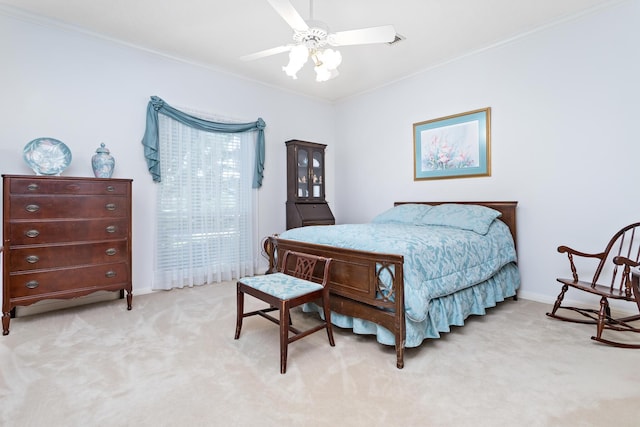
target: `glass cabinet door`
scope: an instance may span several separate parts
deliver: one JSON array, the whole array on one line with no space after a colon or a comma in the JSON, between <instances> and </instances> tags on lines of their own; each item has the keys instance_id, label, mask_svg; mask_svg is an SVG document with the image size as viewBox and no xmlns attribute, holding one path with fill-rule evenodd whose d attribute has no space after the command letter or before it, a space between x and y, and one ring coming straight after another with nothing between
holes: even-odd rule
<instances>
[{"instance_id":1,"label":"glass cabinet door","mask_svg":"<svg viewBox=\"0 0 640 427\"><path fill-rule=\"evenodd\" d=\"M309 151L305 148L298 148L297 153L297 197L309 197Z\"/></svg>"},{"instance_id":2,"label":"glass cabinet door","mask_svg":"<svg viewBox=\"0 0 640 427\"><path fill-rule=\"evenodd\" d=\"M324 176L323 153L320 151L313 150L312 154L311 181L311 197L316 198L324 198Z\"/></svg>"}]
</instances>

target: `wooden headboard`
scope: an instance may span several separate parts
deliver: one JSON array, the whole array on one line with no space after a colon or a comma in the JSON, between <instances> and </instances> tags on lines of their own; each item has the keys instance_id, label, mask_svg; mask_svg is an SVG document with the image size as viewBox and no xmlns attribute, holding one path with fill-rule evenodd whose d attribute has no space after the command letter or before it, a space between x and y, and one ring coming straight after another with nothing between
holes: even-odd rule
<instances>
[{"instance_id":1,"label":"wooden headboard","mask_svg":"<svg viewBox=\"0 0 640 427\"><path fill-rule=\"evenodd\" d=\"M438 202L430 201L425 201L423 202L395 202L394 206L411 203L414 204L423 204L436 205L448 203L482 205L496 210L502 213L501 219L509 228L513 237L514 243L517 249L516 215L516 208L518 202L514 201L442 201Z\"/></svg>"}]
</instances>

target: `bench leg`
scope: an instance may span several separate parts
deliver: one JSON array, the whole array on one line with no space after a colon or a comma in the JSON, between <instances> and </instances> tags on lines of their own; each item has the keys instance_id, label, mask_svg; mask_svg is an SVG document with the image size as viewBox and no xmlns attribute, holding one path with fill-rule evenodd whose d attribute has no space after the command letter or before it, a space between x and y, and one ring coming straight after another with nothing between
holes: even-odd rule
<instances>
[{"instance_id":1,"label":"bench leg","mask_svg":"<svg viewBox=\"0 0 640 427\"><path fill-rule=\"evenodd\" d=\"M239 339L243 321L244 307L244 293L240 289L240 285L237 285L237 317L235 335L234 339Z\"/></svg>"},{"instance_id":2,"label":"bench leg","mask_svg":"<svg viewBox=\"0 0 640 427\"><path fill-rule=\"evenodd\" d=\"M326 324L326 328L329 341L331 346L335 346L335 341L334 341L332 325L331 320L331 314L328 297L323 297L323 307L324 317Z\"/></svg>"},{"instance_id":3,"label":"bench leg","mask_svg":"<svg viewBox=\"0 0 640 427\"><path fill-rule=\"evenodd\" d=\"M286 372L287 357L289 338L289 330L290 318L289 305L286 301L282 301L280 309L280 324L279 322L280 330L280 368L281 374L285 374Z\"/></svg>"}]
</instances>

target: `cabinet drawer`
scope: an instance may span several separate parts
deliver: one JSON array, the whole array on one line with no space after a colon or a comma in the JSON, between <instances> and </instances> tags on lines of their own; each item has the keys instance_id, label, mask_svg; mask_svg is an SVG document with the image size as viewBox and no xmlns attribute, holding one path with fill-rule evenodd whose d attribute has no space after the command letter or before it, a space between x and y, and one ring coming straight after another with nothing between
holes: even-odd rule
<instances>
[{"instance_id":1,"label":"cabinet drawer","mask_svg":"<svg viewBox=\"0 0 640 427\"><path fill-rule=\"evenodd\" d=\"M129 282L129 268L127 263L110 264L45 271L30 273L18 273L9 275L9 281L10 295L12 299L47 294L51 294L52 299L56 297L56 293L63 294L70 291L93 288L107 289L112 287L116 288Z\"/></svg>"},{"instance_id":2,"label":"cabinet drawer","mask_svg":"<svg viewBox=\"0 0 640 427\"><path fill-rule=\"evenodd\" d=\"M127 240L82 244L35 247L27 247L11 250L8 255L9 259L10 272L45 269L57 267L68 267L95 264L94 265L121 262L127 262L128 250Z\"/></svg>"},{"instance_id":3,"label":"cabinet drawer","mask_svg":"<svg viewBox=\"0 0 640 427\"><path fill-rule=\"evenodd\" d=\"M10 200L10 209L9 214L12 220L19 219L69 218L88 218L121 217L127 216L130 209L127 197L123 196L94 196L90 197L80 196L12 196Z\"/></svg>"},{"instance_id":4,"label":"cabinet drawer","mask_svg":"<svg viewBox=\"0 0 640 427\"><path fill-rule=\"evenodd\" d=\"M105 219L85 220L31 221L15 222L9 223L9 235L4 237L9 240L9 246L13 247L17 245L32 245L100 240L114 240L128 238L129 234L129 218L106 218Z\"/></svg>"},{"instance_id":5,"label":"cabinet drawer","mask_svg":"<svg viewBox=\"0 0 640 427\"><path fill-rule=\"evenodd\" d=\"M129 181L103 180L98 179L84 180L77 180L57 178L33 178L26 177L22 178L12 178L10 182L10 194L71 194L94 195L108 195L112 194L123 195L127 194L129 185Z\"/></svg>"}]
</instances>

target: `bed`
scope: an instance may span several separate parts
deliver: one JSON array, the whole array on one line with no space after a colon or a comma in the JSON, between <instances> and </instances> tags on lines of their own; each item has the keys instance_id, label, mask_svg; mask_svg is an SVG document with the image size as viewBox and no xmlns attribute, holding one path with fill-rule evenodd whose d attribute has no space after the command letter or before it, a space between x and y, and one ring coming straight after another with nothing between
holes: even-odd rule
<instances>
[{"instance_id":1,"label":"bed","mask_svg":"<svg viewBox=\"0 0 640 427\"><path fill-rule=\"evenodd\" d=\"M520 282L516 253L516 202L396 202L392 208L376 216L370 223L300 227L266 238L264 247L269 260L269 272L275 270L279 254L286 250L294 250L333 258L330 286L331 296L332 323L360 334L373 334L381 344L396 346L396 367L404 368L404 347L417 347L427 338L438 338L441 332L449 332L452 325L461 326L469 315L485 315L485 310L510 297L516 298ZM305 306L306 312L315 310L314 306Z\"/></svg>"}]
</instances>

